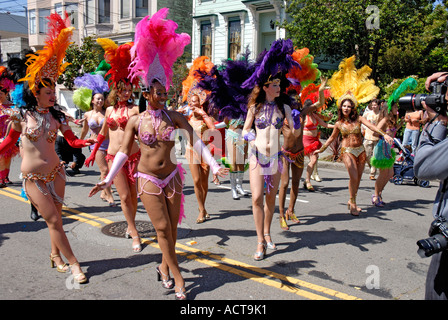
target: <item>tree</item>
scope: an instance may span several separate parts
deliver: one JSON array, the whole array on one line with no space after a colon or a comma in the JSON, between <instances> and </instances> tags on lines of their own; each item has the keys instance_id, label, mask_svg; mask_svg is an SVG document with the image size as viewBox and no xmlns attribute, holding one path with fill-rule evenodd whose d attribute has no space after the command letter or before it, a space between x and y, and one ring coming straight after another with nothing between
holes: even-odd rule
<instances>
[{"instance_id":1,"label":"tree","mask_svg":"<svg viewBox=\"0 0 448 320\"><path fill-rule=\"evenodd\" d=\"M367 64L373 69L372 76L376 81L381 77L386 77L383 81L391 80L395 77L403 77L410 74L418 74L423 75L438 70L447 63L446 53L447 45L447 25L448 13L445 1L409 1L387 0L368 1L342 0L337 1L319 0L289 0L287 10L292 19L283 25L297 47L307 47L314 56L322 56L331 62L337 62L356 53L359 65Z\"/></svg>"},{"instance_id":2,"label":"tree","mask_svg":"<svg viewBox=\"0 0 448 320\"><path fill-rule=\"evenodd\" d=\"M94 41L92 37L85 37L81 46L72 43L67 49L65 58L67 62L71 63L66 69L64 73L58 78L58 83L63 85L67 88L71 90L74 88L74 79L86 73L90 73L95 71L100 62L103 60L104 52L102 48Z\"/></svg>"}]
</instances>

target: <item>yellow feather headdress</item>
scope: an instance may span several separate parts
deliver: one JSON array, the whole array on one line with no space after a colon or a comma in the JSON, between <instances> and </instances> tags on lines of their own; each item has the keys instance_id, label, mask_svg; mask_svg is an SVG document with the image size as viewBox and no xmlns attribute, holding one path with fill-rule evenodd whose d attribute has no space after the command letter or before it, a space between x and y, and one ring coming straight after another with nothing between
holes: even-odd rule
<instances>
[{"instance_id":1,"label":"yellow feather headdress","mask_svg":"<svg viewBox=\"0 0 448 320\"><path fill-rule=\"evenodd\" d=\"M69 21L68 16L64 20L58 13L52 13L47 19L49 20L48 25L49 29L45 43L45 45L43 49L28 55L28 59L26 63L27 69L25 77L18 81L27 81L30 89L36 95L38 86L41 82L45 86L52 85L43 79L49 79L54 85L58 78L65 70L70 63L63 61L65 57L67 49L71 42L70 41L74 28L69 26Z\"/></svg>"},{"instance_id":2,"label":"yellow feather headdress","mask_svg":"<svg viewBox=\"0 0 448 320\"><path fill-rule=\"evenodd\" d=\"M356 69L355 64L356 57L354 56L345 59L339 64L339 69L331 78L328 82L331 94L336 100L339 108L343 100L350 99L355 105L357 108L359 103L367 103L379 95L380 89L375 84L374 80L367 78L370 76L372 69L366 65L359 69Z\"/></svg>"}]
</instances>

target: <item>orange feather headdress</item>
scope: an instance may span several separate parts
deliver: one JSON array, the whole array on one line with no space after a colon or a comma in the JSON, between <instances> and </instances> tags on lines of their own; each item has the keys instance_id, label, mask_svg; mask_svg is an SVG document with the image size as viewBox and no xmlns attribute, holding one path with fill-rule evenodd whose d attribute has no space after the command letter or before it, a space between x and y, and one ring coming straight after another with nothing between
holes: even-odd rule
<instances>
[{"instance_id":1,"label":"orange feather headdress","mask_svg":"<svg viewBox=\"0 0 448 320\"><path fill-rule=\"evenodd\" d=\"M200 56L193 61L193 65L190 67L189 74L186 79L182 83L183 90L182 92L183 98L182 102L189 101L192 95L199 95L201 105L204 103L207 97L207 92L199 88L196 88L196 84L201 80L201 73L209 73L214 65L209 59L209 57L205 56Z\"/></svg>"},{"instance_id":2,"label":"orange feather headdress","mask_svg":"<svg viewBox=\"0 0 448 320\"><path fill-rule=\"evenodd\" d=\"M121 81L128 83L130 83L135 86L138 86L139 82L139 78L134 78L133 81L129 81L130 75L129 67L132 61L131 54L131 49L133 45L133 42L129 42L121 45L117 45L113 40L106 38L98 38L97 43L101 45L101 46L105 52L104 56L105 60L110 66L109 71L105 74L106 79L109 75L108 81L110 88L116 87L117 84Z\"/></svg>"},{"instance_id":3,"label":"orange feather headdress","mask_svg":"<svg viewBox=\"0 0 448 320\"><path fill-rule=\"evenodd\" d=\"M290 79L294 79L299 81L300 85L295 84L291 84L288 89L295 89L298 93L308 85L320 77L321 73L316 63L314 63L314 57L309 54L309 48L303 48L301 49L296 49L291 55L294 60L300 64L300 67L298 66L293 67L289 72L286 77Z\"/></svg>"},{"instance_id":4,"label":"orange feather headdress","mask_svg":"<svg viewBox=\"0 0 448 320\"><path fill-rule=\"evenodd\" d=\"M38 85L42 83L45 86L55 84L58 78L65 70L70 63L64 61L67 48L71 44L70 40L73 33L74 27L70 27L70 22L66 13L64 19L58 13L52 13L47 19L49 20L47 37L45 41L45 45L43 49L31 54L27 55L28 59L26 63L27 69L25 77L18 81L27 81L30 89L36 95Z\"/></svg>"}]
</instances>

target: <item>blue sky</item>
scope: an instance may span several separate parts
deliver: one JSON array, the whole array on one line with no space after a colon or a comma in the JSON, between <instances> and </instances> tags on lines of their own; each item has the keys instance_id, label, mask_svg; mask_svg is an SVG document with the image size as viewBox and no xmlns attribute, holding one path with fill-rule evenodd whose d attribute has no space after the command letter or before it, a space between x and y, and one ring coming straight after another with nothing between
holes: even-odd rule
<instances>
[{"instance_id":1,"label":"blue sky","mask_svg":"<svg viewBox=\"0 0 448 320\"><path fill-rule=\"evenodd\" d=\"M11 14L25 16L25 8L23 8L27 6L27 0L0 0L0 13L5 13L10 12Z\"/></svg>"}]
</instances>

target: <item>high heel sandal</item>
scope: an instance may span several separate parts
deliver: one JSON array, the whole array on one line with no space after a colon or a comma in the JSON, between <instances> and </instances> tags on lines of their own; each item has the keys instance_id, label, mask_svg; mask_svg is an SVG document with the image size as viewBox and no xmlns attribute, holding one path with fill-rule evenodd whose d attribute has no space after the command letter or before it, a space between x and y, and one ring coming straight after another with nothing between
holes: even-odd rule
<instances>
[{"instance_id":1,"label":"high heel sandal","mask_svg":"<svg viewBox=\"0 0 448 320\"><path fill-rule=\"evenodd\" d=\"M383 203L380 197L381 196L378 196L372 195L372 205L376 206L377 207L383 207L384 205L384 201ZM377 200L374 200L375 199Z\"/></svg>"},{"instance_id":2,"label":"high heel sandal","mask_svg":"<svg viewBox=\"0 0 448 320\"><path fill-rule=\"evenodd\" d=\"M289 228L286 221L285 217L280 217L280 226L282 230L288 231L289 229Z\"/></svg>"},{"instance_id":3,"label":"high heel sandal","mask_svg":"<svg viewBox=\"0 0 448 320\"><path fill-rule=\"evenodd\" d=\"M198 224L203 223L207 220L210 220L210 216L204 208L204 211L202 211L199 209L198 209L200 214L205 212L205 216L204 214L202 218L197 218L196 223Z\"/></svg>"},{"instance_id":4,"label":"high heel sandal","mask_svg":"<svg viewBox=\"0 0 448 320\"><path fill-rule=\"evenodd\" d=\"M285 215L287 220L291 220L294 223L299 224L300 222L300 221L296 216L294 211L290 212L289 209L287 209Z\"/></svg>"},{"instance_id":5,"label":"high heel sandal","mask_svg":"<svg viewBox=\"0 0 448 320\"><path fill-rule=\"evenodd\" d=\"M266 254L266 243L264 242L259 242L258 245L262 245L263 247L262 251L259 251L255 252L254 256L254 260L257 261L263 260Z\"/></svg>"},{"instance_id":6,"label":"high heel sandal","mask_svg":"<svg viewBox=\"0 0 448 320\"><path fill-rule=\"evenodd\" d=\"M60 255L56 254L55 255L51 254L50 255L50 260L51 268L55 268L56 266L57 271L61 273L65 273L68 271L69 267L65 262L63 265L57 265L54 260L54 258L60 258Z\"/></svg>"},{"instance_id":7,"label":"high heel sandal","mask_svg":"<svg viewBox=\"0 0 448 320\"><path fill-rule=\"evenodd\" d=\"M137 234L137 236L131 238L134 239L132 240L139 239L139 243L132 246L133 252L136 253L140 253L142 251L141 240L140 242L140 238Z\"/></svg>"},{"instance_id":8,"label":"high heel sandal","mask_svg":"<svg viewBox=\"0 0 448 320\"><path fill-rule=\"evenodd\" d=\"M87 278L83 272L81 271L80 273L74 274L72 272L73 278L74 276L74 281L80 284L83 284L87 282ZM70 268L75 265L80 267L80 266L79 262L76 262L72 264L71 263Z\"/></svg>"},{"instance_id":9,"label":"high heel sandal","mask_svg":"<svg viewBox=\"0 0 448 320\"><path fill-rule=\"evenodd\" d=\"M187 300L187 294L186 296L185 286L178 288L180 287L175 286L173 287L179 289L179 291L175 292L175 299L178 300Z\"/></svg>"},{"instance_id":10,"label":"high heel sandal","mask_svg":"<svg viewBox=\"0 0 448 320\"><path fill-rule=\"evenodd\" d=\"M156 270L158 275L157 279L158 281L162 281L162 287L166 289L172 289L174 286L174 281L170 277L166 275L161 271L160 271L159 267L156 267ZM168 279L166 281L164 278L164 277Z\"/></svg>"},{"instance_id":11,"label":"high heel sandal","mask_svg":"<svg viewBox=\"0 0 448 320\"><path fill-rule=\"evenodd\" d=\"M305 189L311 192L314 192L315 190L313 186L311 185L310 181L305 181L304 185Z\"/></svg>"},{"instance_id":12,"label":"high heel sandal","mask_svg":"<svg viewBox=\"0 0 448 320\"><path fill-rule=\"evenodd\" d=\"M277 248L275 244L271 241L270 242L266 241L267 248L271 250L277 250ZM264 234L264 237L271 237L270 234Z\"/></svg>"},{"instance_id":13,"label":"high heel sandal","mask_svg":"<svg viewBox=\"0 0 448 320\"><path fill-rule=\"evenodd\" d=\"M359 212L358 208L356 204L356 198L350 198L348 205L349 213L354 216L359 216ZM355 208L353 209L352 210L352 206L353 204Z\"/></svg>"}]
</instances>

